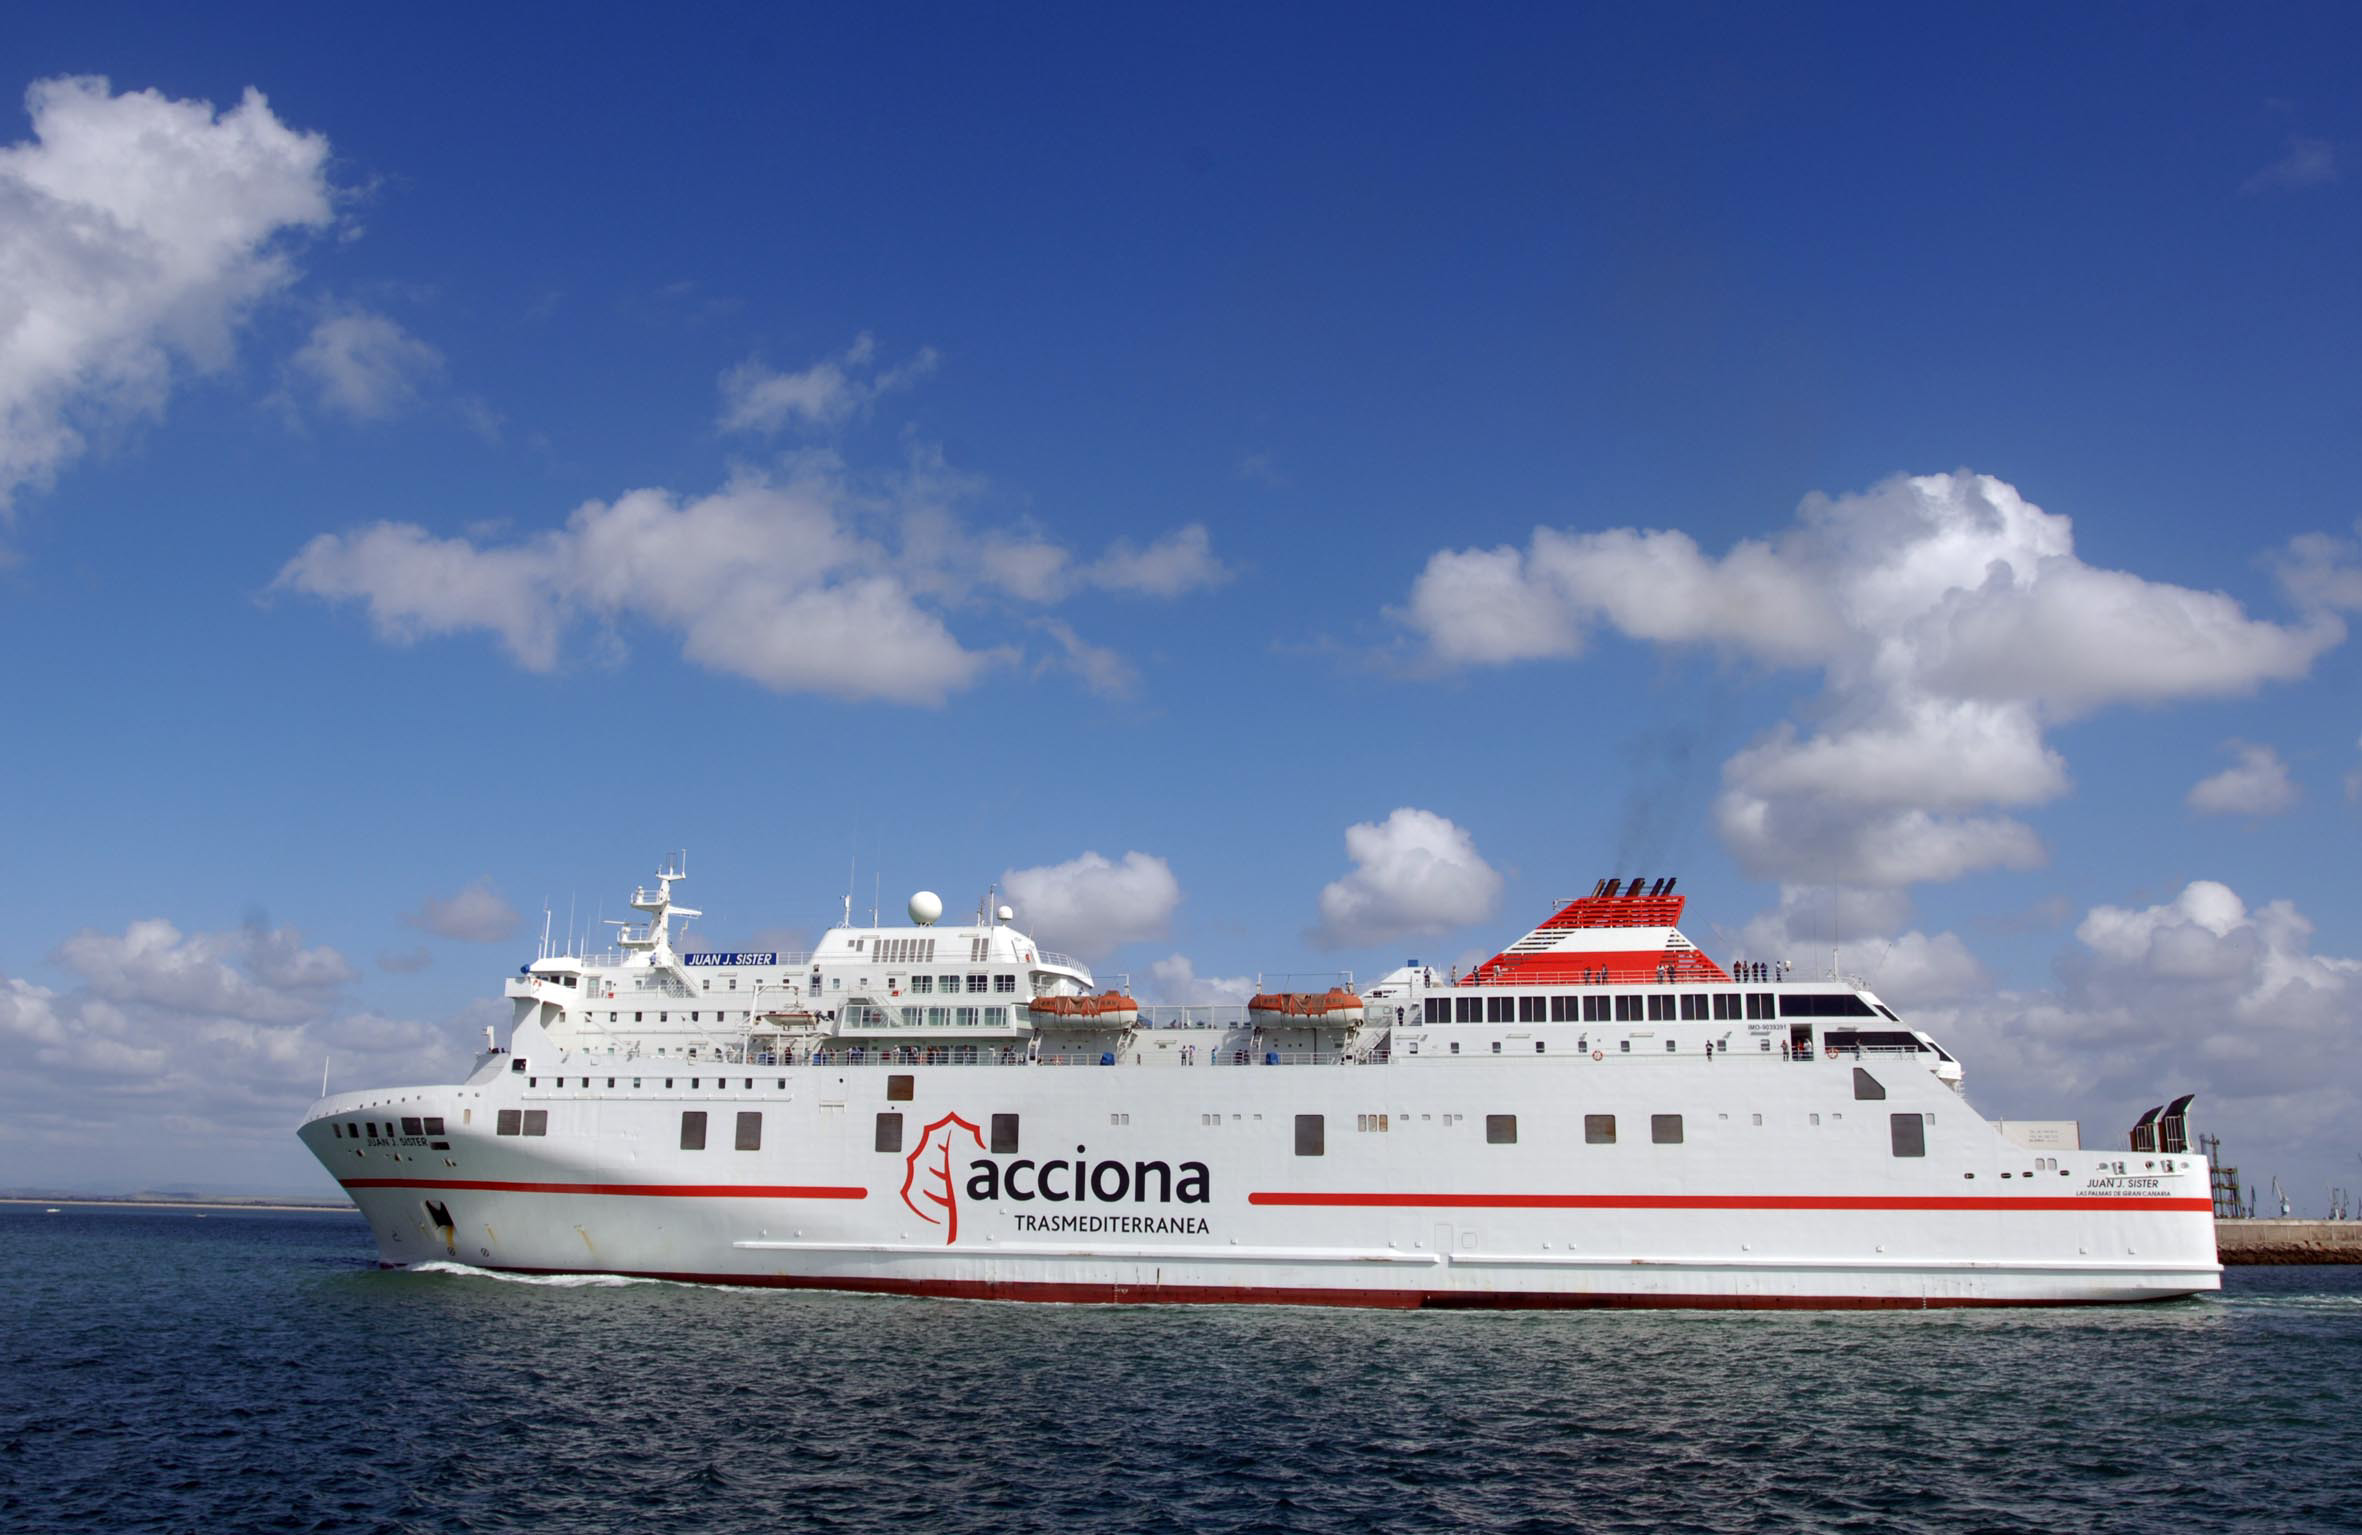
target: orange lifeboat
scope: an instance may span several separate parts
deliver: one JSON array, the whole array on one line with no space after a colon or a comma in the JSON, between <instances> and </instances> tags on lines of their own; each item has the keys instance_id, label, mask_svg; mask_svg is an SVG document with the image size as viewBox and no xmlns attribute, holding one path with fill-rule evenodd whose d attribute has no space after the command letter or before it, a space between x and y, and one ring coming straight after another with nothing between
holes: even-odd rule
<instances>
[{"instance_id":1,"label":"orange lifeboat","mask_svg":"<svg viewBox=\"0 0 2362 1535\"><path fill-rule=\"evenodd\" d=\"M1365 999L1340 987L1320 993L1271 993L1254 995L1247 1004L1252 1020L1260 1024L1278 1026L1344 1026L1361 1022L1365 1015Z\"/></svg>"},{"instance_id":2,"label":"orange lifeboat","mask_svg":"<svg viewBox=\"0 0 2362 1535\"><path fill-rule=\"evenodd\" d=\"M1062 1024L1090 1027L1109 1027L1128 1026L1138 1021L1139 1005L1133 997L1112 990L1096 996L1039 996L1029 1003L1027 1010L1036 1024Z\"/></svg>"}]
</instances>

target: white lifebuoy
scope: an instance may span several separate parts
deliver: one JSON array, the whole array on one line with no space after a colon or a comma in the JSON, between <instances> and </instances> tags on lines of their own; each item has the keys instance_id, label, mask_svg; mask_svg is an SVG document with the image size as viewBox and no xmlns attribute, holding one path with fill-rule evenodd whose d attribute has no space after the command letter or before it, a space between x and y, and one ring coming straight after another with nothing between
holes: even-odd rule
<instances>
[{"instance_id":1,"label":"white lifebuoy","mask_svg":"<svg viewBox=\"0 0 2362 1535\"><path fill-rule=\"evenodd\" d=\"M1604 1061L1604 1052L1595 1049L1592 1053L1591 1058L1596 1062Z\"/></svg>"}]
</instances>

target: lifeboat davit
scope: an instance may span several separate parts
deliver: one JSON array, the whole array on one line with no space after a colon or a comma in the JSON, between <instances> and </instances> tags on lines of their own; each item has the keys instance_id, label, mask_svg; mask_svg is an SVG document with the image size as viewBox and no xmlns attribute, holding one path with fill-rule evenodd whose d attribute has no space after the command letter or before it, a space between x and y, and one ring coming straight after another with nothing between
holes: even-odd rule
<instances>
[{"instance_id":1,"label":"lifeboat davit","mask_svg":"<svg viewBox=\"0 0 2362 1535\"><path fill-rule=\"evenodd\" d=\"M1275 993L1254 995L1248 1004L1251 1019L1260 1024L1282 1026L1345 1026L1362 1022L1365 1015L1365 999L1341 988L1332 988L1326 992Z\"/></svg>"},{"instance_id":2,"label":"lifeboat davit","mask_svg":"<svg viewBox=\"0 0 2362 1535\"><path fill-rule=\"evenodd\" d=\"M1028 1012L1037 1024L1073 1024L1087 1026L1128 1026L1139 1021L1139 1005L1133 997L1112 990L1096 996L1048 996L1036 998L1028 1004Z\"/></svg>"}]
</instances>

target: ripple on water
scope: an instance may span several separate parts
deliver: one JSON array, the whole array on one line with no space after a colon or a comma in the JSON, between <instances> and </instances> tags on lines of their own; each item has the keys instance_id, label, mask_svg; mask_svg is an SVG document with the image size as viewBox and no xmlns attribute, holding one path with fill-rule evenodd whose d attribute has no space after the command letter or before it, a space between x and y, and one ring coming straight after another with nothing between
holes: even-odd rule
<instances>
[{"instance_id":1,"label":"ripple on water","mask_svg":"<svg viewBox=\"0 0 2362 1535\"><path fill-rule=\"evenodd\" d=\"M8 1531L251 1529L322 1531L702 1530L774 1523L836 1531L991 1531L1059 1526L1177 1532L1425 1530L1658 1531L2355 1528L2347 1436L2362 1416L2362 1270L2234 1271L2223 1299L2101 1311L1800 1315L1377 1313L1261 1308L1034 1307L702 1287L601 1276L509 1276L448 1262L378 1272L358 1222L334 1218L77 1214L0 1218L0 1525Z\"/></svg>"}]
</instances>

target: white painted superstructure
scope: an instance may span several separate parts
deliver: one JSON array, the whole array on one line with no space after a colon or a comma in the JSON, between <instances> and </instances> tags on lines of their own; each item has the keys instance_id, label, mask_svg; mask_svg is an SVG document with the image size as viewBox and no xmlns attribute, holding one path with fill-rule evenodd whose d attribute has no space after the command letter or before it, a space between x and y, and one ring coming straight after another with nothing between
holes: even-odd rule
<instances>
[{"instance_id":1,"label":"white painted superstructure","mask_svg":"<svg viewBox=\"0 0 2362 1535\"><path fill-rule=\"evenodd\" d=\"M941 901L921 891L904 926L840 924L810 954L676 952L675 867L632 900L643 916L607 955L543 954L507 983L515 1021L462 1082L323 1097L299 1133L367 1217L389 1265L452 1257L491 1269L645 1274L737 1283L1083 1301L1259 1300L1399 1306L1897 1306L2124 1301L2218 1288L2208 1173L2176 1113L2144 1119L2137 1150L2084 1150L2072 1122L1998 1126L1968 1105L1956 1061L1859 983L1770 965L1720 967L1680 935L1672 881L1605 881L1465 978L1408 965L1365 989L1259 996L1249 1008L1162 1007L1101 991L1086 966L1041 948L989 899L966 925L940 925Z\"/></svg>"}]
</instances>

